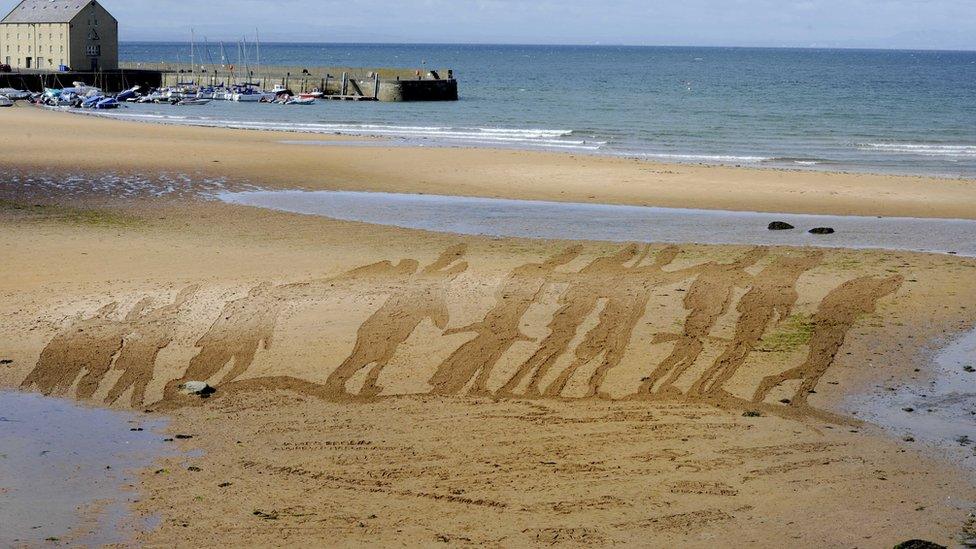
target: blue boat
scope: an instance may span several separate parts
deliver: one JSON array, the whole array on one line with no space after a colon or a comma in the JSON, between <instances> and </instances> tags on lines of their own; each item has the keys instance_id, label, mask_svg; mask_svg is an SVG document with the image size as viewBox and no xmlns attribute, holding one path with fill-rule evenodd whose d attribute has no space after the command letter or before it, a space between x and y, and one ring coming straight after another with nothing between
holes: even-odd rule
<instances>
[{"instance_id":1,"label":"blue boat","mask_svg":"<svg viewBox=\"0 0 976 549\"><path fill-rule=\"evenodd\" d=\"M94 108L102 110L115 109L119 108L119 102L114 98L103 98L95 104Z\"/></svg>"}]
</instances>

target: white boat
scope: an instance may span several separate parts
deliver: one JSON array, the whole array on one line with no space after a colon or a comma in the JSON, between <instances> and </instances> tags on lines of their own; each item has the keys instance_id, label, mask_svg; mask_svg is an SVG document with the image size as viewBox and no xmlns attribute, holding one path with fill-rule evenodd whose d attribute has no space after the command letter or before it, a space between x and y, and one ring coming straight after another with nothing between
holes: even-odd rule
<instances>
[{"instance_id":1,"label":"white boat","mask_svg":"<svg viewBox=\"0 0 976 549\"><path fill-rule=\"evenodd\" d=\"M199 106L209 104L213 99L201 98L185 98L180 101L176 103L176 105L183 106Z\"/></svg>"},{"instance_id":2,"label":"white boat","mask_svg":"<svg viewBox=\"0 0 976 549\"><path fill-rule=\"evenodd\" d=\"M0 88L0 94L14 101L21 100L25 100L30 98L32 94L28 91L19 90L12 88Z\"/></svg>"},{"instance_id":3,"label":"white boat","mask_svg":"<svg viewBox=\"0 0 976 549\"><path fill-rule=\"evenodd\" d=\"M288 100L283 104L287 105L312 105L316 102L315 98L303 98L299 97L297 98L292 98Z\"/></svg>"},{"instance_id":4,"label":"white boat","mask_svg":"<svg viewBox=\"0 0 976 549\"><path fill-rule=\"evenodd\" d=\"M0 95L0 107L10 107L14 106L14 102L6 96L4 95Z\"/></svg>"}]
</instances>

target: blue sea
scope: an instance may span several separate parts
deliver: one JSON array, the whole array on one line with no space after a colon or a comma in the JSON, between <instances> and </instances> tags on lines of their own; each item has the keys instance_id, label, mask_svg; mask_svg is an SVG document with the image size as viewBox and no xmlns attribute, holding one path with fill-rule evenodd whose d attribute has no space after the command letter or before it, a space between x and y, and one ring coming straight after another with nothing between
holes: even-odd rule
<instances>
[{"instance_id":1,"label":"blue sea","mask_svg":"<svg viewBox=\"0 0 976 549\"><path fill-rule=\"evenodd\" d=\"M976 178L976 52L658 47L317 44L261 44L261 62L268 65L452 68L460 82L461 100L455 103L386 104L323 101L311 108L217 102L201 107L134 105L117 112L116 116L175 123L394 137L412 145L508 147L630 157L663 161ZM121 60L137 62L189 62L189 44L123 43ZM219 61L218 48L211 43L209 53L197 44L197 59ZM236 44L225 48L236 57Z\"/></svg>"}]
</instances>

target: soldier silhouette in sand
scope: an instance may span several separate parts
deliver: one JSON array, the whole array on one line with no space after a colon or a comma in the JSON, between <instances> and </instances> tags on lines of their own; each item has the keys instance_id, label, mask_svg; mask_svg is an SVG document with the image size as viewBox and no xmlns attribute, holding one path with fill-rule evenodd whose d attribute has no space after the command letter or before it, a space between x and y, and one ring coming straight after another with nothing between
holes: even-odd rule
<instances>
[{"instance_id":1,"label":"soldier silhouette in sand","mask_svg":"<svg viewBox=\"0 0 976 549\"><path fill-rule=\"evenodd\" d=\"M160 351L170 345L174 338L178 325L178 313L199 289L194 285L186 288L180 292L172 303L145 313L149 302L142 302L130 316L129 334L125 337L123 346L112 369L123 371L122 375L110 390L104 401L107 404L114 404L128 388L133 390L130 400L131 407L135 408L144 405L146 390L153 377L157 357Z\"/></svg>"},{"instance_id":2,"label":"soldier silhouette in sand","mask_svg":"<svg viewBox=\"0 0 976 549\"><path fill-rule=\"evenodd\" d=\"M567 350L580 326L621 276L629 268L624 265L638 258L640 248L636 245L630 245L613 255L596 259L570 278L568 287L558 301L562 306L558 309L549 325L550 335L545 338L538 349L518 370L497 393L503 396L514 396L515 391L527 376L530 376L525 395L529 397L541 397L540 384L561 355Z\"/></svg>"},{"instance_id":3,"label":"soldier silhouette in sand","mask_svg":"<svg viewBox=\"0 0 976 549\"><path fill-rule=\"evenodd\" d=\"M591 397L600 395L600 389L607 374L622 362L636 326L645 313L653 287L680 281L699 271L697 267L671 272L663 270L681 253L680 247L670 246L660 252L652 265L641 267L643 256L630 268L622 270L607 290L607 302L599 317L599 324L589 331L581 344L576 348L574 361L546 388L545 395L551 397L559 397L568 383L579 368L603 354L603 360L589 379L586 396Z\"/></svg>"},{"instance_id":4,"label":"soldier silhouette in sand","mask_svg":"<svg viewBox=\"0 0 976 549\"><path fill-rule=\"evenodd\" d=\"M229 363L233 362L232 368L219 383L227 383L235 380L251 366L259 348L269 349L273 342L274 331L279 315L285 304L270 283L263 283L250 290L248 296L227 303L208 331L195 345L201 350L191 361L183 377L168 383L164 393L167 398L174 395L179 385L188 381L206 381L211 379Z\"/></svg>"},{"instance_id":5,"label":"soldier silhouette in sand","mask_svg":"<svg viewBox=\"0 0 976 549\"><path fill-rule=\"evenodd\" d=\"M449 395L459 393L474 379L470 394L479 395L488 394L487 383L498 360L518 341L533 341L520 331L519 326L521 319L551 281L554 270L575 260L582 251L582 246L574 246L542 263L532 263L518 267L510 274L496 294L497 302L481 321L465 327L448 330L445 335L473 333L478 335L463 345L442 363L430 381L435 394Z\"/></svg>"},{"instance_id":6,"label":"soldier silhouette in sand","mask_svg":"<svg viewBox=\"0 0 976 549\"><path fill-rule=\"evenodd\" d=\"M807 406L808 397L814 390L822 377L832 365L850 330L861 316L875 312L880 299L898 292L905 279L899 275L886 278L864 277L845 283L826 296L814 318L814 332L810 340L808 357L803 364L780 374L766 377L762 380L753 397L753 402L760 403L766 399L770 391L788 381L802 380L791 401L791 405L797 407Z\"/></svg>"},{"instance_id":7,"label":"soldier silhouette in sand","mask_svg":"<svg viewBox=\"0 0 976 549\"><path fill-rule=\"evenodd\" d=\"M689 311L682 334L663 334L655 337L655 343L676 341L674 350L655 370L652 374L644 379L638 391L637 397L655 395L654 387L659 381L664 380L655 394L672 397L681 394L674 384L688 368L696 362L704 348L704 343L719 318L728 311L735 287L748 287L753 277L746 271L768 255L768 249L756 247L737 260L731 263L710 262L699 266L699 274L685 295L684 304Z\"/></svg>"},{"instance_id":8,"label":"soldier silhouette in sand","mask_svg":"<svg viewBox=\"0 0 976 549\"><path fill-rule=\"evenodd\" d=\"M112 361L120 349L129 327L128 318L120 321L110 317L118 308L118 303L112 303L99 309L91 318L80 318L54 337L42 351L36 366L20 386L25 389L36 388L45 395L66 394L81 374L85 373L77 388L77 398L90 398L96 391L101 380L111 367ZM139 312L137 307L130 316Z\"/></svg>"},{"instance_id":9,"label":"soldier silhouette in sand","mask_svg":"<svg viewBox=\"0 0 976 549\"><path fill-rule=\"evenodd\" d=\"M445 329L450 319L446 301L449 283L468 269L468 263L460 261L466 252L466 246L459 245L448 249L433 263L414 276L418 267L415 261L401 263L401 280L391 286L390 295L381 308L362 324L357 333L357 339L352 353L328 378L324 389L330 396L341 399L355 396L348 393L346 385L351 378L362 369L372 365L367 374L365 382L358 396L368 398L378 396L383 391L376 381L399 347L425 319L431 319L437 328Z\"/></svg>"},{"instance_id":10,"label":"soldier silhouette in sand","mask_svg":"<svg viewBox=\"0 0 976 549\"><path fill-rule=\"evenodd\" d=\"M799 277L822 262L823 253L819 251L797 256L780 256L756 276L750 289L738 303L737 310L740 314L733 339L726 350L690 389L689 394L700 396L719 393L726 382L730 380L760 342L765 332L774 319L782 322L788 318L799 297L796 288Z\"/></svg>"}]
</instances>

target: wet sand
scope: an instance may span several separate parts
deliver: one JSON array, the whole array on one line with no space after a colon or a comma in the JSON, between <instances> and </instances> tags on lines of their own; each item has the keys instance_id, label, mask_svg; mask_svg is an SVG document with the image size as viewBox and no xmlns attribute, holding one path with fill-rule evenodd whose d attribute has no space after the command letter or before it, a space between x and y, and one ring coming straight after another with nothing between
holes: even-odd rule
<instances>
[{"instance_id":1,"label":"wet sand","mask_svg":"<svg viewBox=\"0 0 976 549\"><path fill-rule=\"evenodd\" d=\"M819 214L976 219L976 188L971 181L879 175L839 174L662 164L642 161L575 155L482 149L355 148L290 145L280 141L295 140L297 134L168 126L95 118L20 106L4 111L0 145L6 164L45 169L134 172L157 169L162 165L169 171L227 178L241 182L258 180L268 188L394 192L668 207ZM317 141L341 139L322 136Z\"/></svg>"},{"instance_id":2,"label":"wet sand","mask_svg":"<svg viewBox=\"0 0 976 549\"><path fill-rule=\"evenodd\" d=\"M0 248L6 261L0 297L0 384L123 409L148 410L171 419L171 432L191 435L182 448L202 452L185 466L164 460L143 472L136 514L160 519L158 530L128 533L136 543L186 546L240 542L258 545L308 544L603 545L609 544L890 546L915 537L950 545L961 536L976 498L972 471L860 419L844 407L850 396L928 383L939 370L932 353L976 325L976 260L908 252L528 240L440 234L222 204L196 195L253 186L282 188L294 174L242 173L242 168L281 160L260 135L80 119L101 146L130 132L153 144L116 147L117 166L99 152L70 169L92 176L65 183L59 151L34 151L9 166L29 173L31 161L46 166L44 181L0 182ZM342 158L342 171L372 173L346 184L370 188L374 161L310 146L320 158L305 158L304 172L321 182L333 176L323 163ZM180 382L208 381L218 392L206 401L179 393ZM556 185L561 176L544 154L519 157ZM118 197L101 183L115 169L129 192ZM505 181L474 195L526 195ZM205 155L220 148L234 166L211 166ZM425 192L439 185L422 176L408 191ZM742 172L772 178L803 187L785 173ZM595 196L613 195L605 186L579 181ZM444 159L509 153L451 151ZM428 156L398 156L420 171ZM68 146L66 155L82 157L90 144ZM958 182L927 181L947 195ZM41 112L42 126L64 116ZM175 187L158 173L178 174Z\"/></svg>"},{"instance_id":3,"label":"wet sand","mask_svg":"<svg viewBox=\"0 0 976 549\"><path fill-rule=\"evenodd\" d=\"M141 525L131 521L128 509L140 495L131 488L138 479L139 471L165 455L178 455L173 444L165 444L159 431L165 426L161 420L142 418L135 414L82 406L67 400L34 395L0 391L0 525L0 544L10 547L38 546L45 543L62 542L80 546L101 546L128 541L127 530L139 530Z\"/></svg>"}]
</instances>

